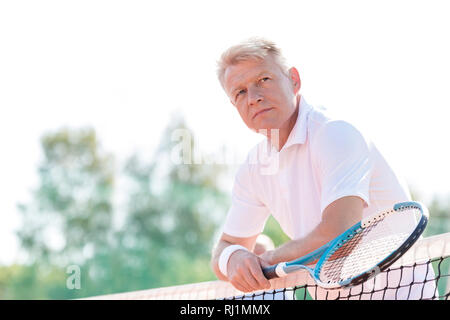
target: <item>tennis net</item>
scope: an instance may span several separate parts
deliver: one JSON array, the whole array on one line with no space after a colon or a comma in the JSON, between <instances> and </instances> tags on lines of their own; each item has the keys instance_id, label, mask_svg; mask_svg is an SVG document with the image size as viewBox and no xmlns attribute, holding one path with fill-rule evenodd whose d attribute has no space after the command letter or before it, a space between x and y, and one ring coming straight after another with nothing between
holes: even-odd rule
<instances>
[{"instance_id":1,"label":"tennis net","mask_svg":"<svg viewBox=\"0 0 450 320\"><path fill-rule=\"evenodd\" d=\"M258 291L250 293L244 293L237 290L228 282L220 281L213 281L154 289L92 297L88 299L127 300L150 300L154 299L177 300L239 299L244 300L315 300L400 300L409 299L432 300L448 300L450 293L450 233L447 233L419 240L412 248L387 270L362 284L348 289L326 290L316 285L307 272L302 270L285 277L271 280L271 289L266 291Z\"/></svg>"}]
</instances>

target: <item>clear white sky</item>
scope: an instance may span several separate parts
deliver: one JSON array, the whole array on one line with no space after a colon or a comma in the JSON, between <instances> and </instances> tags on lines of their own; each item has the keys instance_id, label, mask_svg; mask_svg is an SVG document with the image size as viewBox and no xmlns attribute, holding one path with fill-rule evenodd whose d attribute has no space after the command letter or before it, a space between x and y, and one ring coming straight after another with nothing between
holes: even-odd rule
<instances>
[{"instance_id":1,"label":"clear white sky","mask_svg":"<svg viewBox=\"0 0 450 320\"><path fill-rule=\"evenodd\" d=\"M240 155L261 139L245 127L222 91L215 75L216 60L226 47L250 36L264 36L278 43L290 63L299 69L302 80L302 93L309 103L326 107L355 123L369 134L386 156L424 196L450 193L449 147L450 83L449 6L448 1L246 1L239 0L217 1L15 1L0 1L0 211L0 263L11 263L17 256L17 244L13 232L19 225L16 203L28 200L30 191L37 182L36 168L40 158L39 138L44 132L67 126L75 128L87 125L95 127L105 149L125 158L134 150L150 153L159 140L172 112L182 112L197 135L203 149L213 151L223 143Z\"/></svg>"}]
</instances>

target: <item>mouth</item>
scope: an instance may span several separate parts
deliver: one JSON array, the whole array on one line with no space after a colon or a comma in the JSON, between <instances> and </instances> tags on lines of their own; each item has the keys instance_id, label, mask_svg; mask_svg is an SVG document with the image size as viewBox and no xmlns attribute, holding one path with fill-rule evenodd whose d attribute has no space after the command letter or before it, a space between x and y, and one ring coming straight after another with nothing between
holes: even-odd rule
<instances>
[{"instance_id":1,"label":"mouth","mask_svg":"<svg viewBox=\"0 0 450 320\"><path fill-rule=\"evenodd\" d=\"M262 110L261 110L256 113L253 117L252 120L256 118L258 116L267 112L268 111L272 110L274 108L267 108Z\"/></svg>"}]
</instances>

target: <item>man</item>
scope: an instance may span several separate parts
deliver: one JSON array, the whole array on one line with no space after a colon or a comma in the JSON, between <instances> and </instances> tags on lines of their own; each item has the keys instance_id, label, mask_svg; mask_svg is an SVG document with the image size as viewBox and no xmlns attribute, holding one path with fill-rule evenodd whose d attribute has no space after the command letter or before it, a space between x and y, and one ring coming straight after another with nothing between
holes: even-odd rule
<instances>
[{"instance_id":1,"label":"man","mask_svg":"<svg viewBox=\"0 0 450 320\"><path fill-rule=\"evenodd\" d=\"M218 77L223 88L249 129L264 134L268 138L252 149L237 173L232 194L232 204L227 216L222 235L213 253L211 265L218 278L229 282L237 289L246 292L270 288L270 283L263 275L262 268L279 262L293 260L318 248L337 236L364 217L389 207L398 202L411 200L408 190L372 143L348 122L330 119L323 111L310 106L300 94L301 84L299 73L295 67L287 68L280 51L272 42L262 39L251 39L230 48L223 54L219 62ZM275 217L284 231L292 240L275 249L258 255L253 252L256 239L263 229L266 220L271 213Z\"/></svg>"}]
</instances>

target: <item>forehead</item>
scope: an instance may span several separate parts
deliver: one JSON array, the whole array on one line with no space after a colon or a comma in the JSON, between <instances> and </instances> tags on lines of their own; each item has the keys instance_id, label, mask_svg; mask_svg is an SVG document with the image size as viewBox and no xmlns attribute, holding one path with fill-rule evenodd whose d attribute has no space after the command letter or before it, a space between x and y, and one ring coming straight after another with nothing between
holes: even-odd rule
<instances>
[{"instance_id":1,"label":"forehead","mask_svg":"<svg viewBox=\"0 0 450 320\"><path fill-rule=\"evenodd\" d=\"M265 72L274 74L281 71L280 67L275 63L274 59L269 56L263 60L255 59L242 61L232 65L228 66L224 74L224 83L225 87L228 92L251 80L255 77Z\"/></svg>"}]
</instances>

